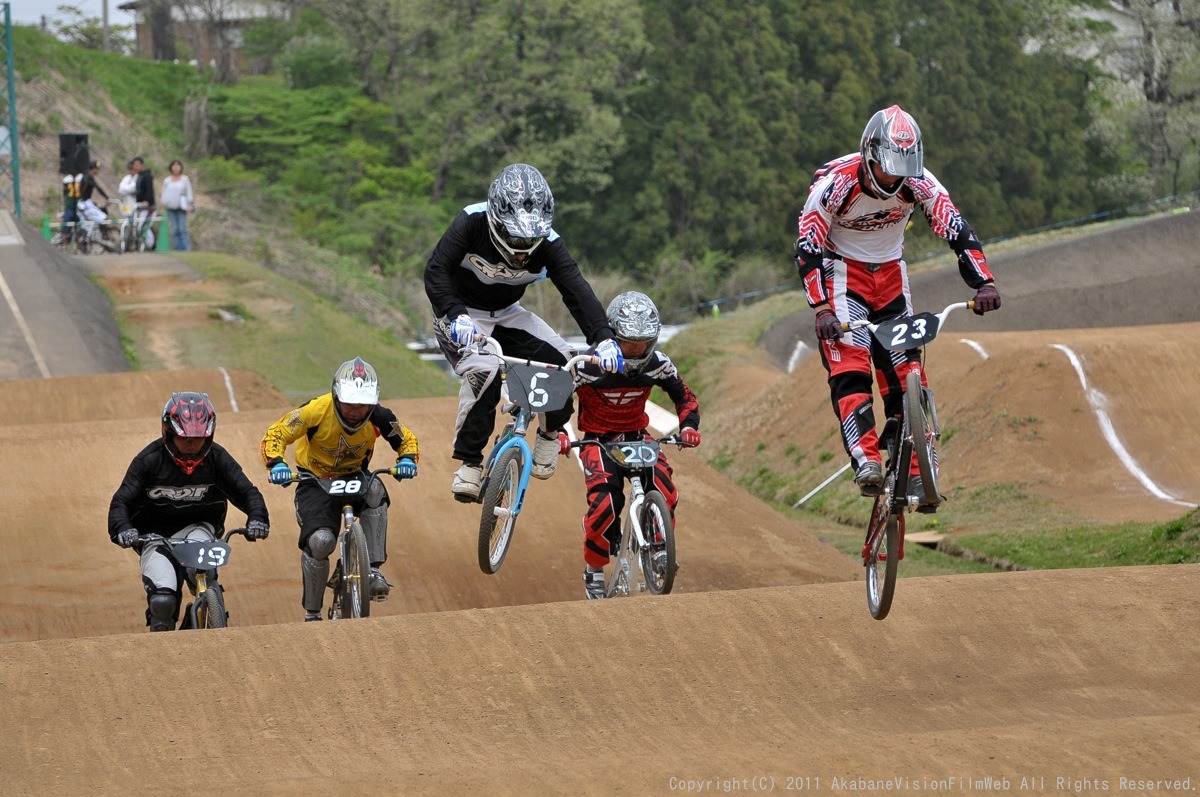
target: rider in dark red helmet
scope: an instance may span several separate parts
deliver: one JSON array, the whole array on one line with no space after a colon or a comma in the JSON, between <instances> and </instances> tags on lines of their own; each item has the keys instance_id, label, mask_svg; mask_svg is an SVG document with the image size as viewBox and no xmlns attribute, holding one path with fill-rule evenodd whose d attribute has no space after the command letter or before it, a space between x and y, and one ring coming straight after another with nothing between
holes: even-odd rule
<instances>
[{"instance_id":1,"label":"rider in dark red helmet","mask_svg":"<svg viewBox=\"0 0 1200 797\"><path fill-rule=\"evenodd\" d=\"M146 619L152 631L173 630L179 614L181 578L175 564L161 549L162 541L140 542L139 535L152 534L174 539L212 540L223 536L229 502L247 515L247 536L252 539L265 539L269 532L269 515L260 491L250 482L235 459L213 439L216 421L216 411L207 394L192 392L173 393L162 411L161 435L135 456L110 504L108 524L110 539L123 548L135 547L140 554L140 567L148 605Z\"/></svg>"}]
</instances>

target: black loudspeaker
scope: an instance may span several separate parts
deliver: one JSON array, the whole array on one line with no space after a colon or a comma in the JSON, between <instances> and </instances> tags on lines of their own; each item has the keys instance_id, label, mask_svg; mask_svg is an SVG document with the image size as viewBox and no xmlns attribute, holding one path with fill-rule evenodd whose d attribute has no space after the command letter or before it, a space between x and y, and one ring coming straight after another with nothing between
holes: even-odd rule
<instances>
[{"instance_id":1,"label":"black loudspeaker","mask_svg":"<svg viewBox=\"0 0 1200 797\"><path fill-rule=\"evenodd\" d=\"M59 174L72 175L86 172L90 160L88 144L88 134L79 132L59 133Z\"/></svg>"}]
</instances>

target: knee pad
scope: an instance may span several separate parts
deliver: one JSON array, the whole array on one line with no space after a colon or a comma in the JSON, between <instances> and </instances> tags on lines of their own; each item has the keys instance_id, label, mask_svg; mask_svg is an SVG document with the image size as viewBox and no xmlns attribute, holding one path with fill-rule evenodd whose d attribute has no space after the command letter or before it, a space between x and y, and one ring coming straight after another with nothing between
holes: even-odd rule
<instances>
[{"instance_id":1,"label":"knee pad","mask_svg":"<svg viewBox=\"0 0 1200 797\"><path fill-rule=\"evenodd\" d=\"M179 605L176 592L162 589L156 589L147 595L148 608L147 613L147 623L152 632L157 631L169 631L174 630L177 618Z\"/></svg>"},{"instance_id":2,"label":"knee pad","mask_svg":"<svg viewBox=\"0 0 1200 797\"><path fill-rule=\"evenodd\" d=\"M360 520L366 541L371 565L378 566L386 561L387 504L372 508L370 507L364 509L360 514Z\"/></svg>"},{"instance_id":3,"label":"knee pad","mask_svg":"<svg viewBox=\"0 0 1200 797\"><path fill-rule=\"evenodd\" d=\"M330 566L328 558L316 559L302 552L301 557L303 590L302 601L304 609L309 612L319 612L322 606L324 593L329 576Z\"/></svg>"},{"instance_id":4,"label":"knee pad","mask_svg":"<svg viewBox=\"0 0 1200 797\"><path fill-rule=\"evenodd\" d=\"M336 547L336 536L331 529L322 528L315 531L310 535L306 543L307 553L312 559L326 560Z\"/></svg>"}]
</instances>

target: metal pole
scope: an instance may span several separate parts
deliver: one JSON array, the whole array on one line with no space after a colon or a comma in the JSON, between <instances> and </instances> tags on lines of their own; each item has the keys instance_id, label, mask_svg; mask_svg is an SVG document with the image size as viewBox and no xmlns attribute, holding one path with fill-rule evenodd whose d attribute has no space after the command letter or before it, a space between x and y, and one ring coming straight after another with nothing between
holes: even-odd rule
<instances>
[{"instance_id":1,"label":"metal pole","mask_svg":"<svg viewBox=\"0 0 1200 797\"><path fill-rule=\"evenodd\" d=\"M14 62L11 16L11 7L9 2L4 2L5 45L6 53L7 83L7 96L9 115L9 140L11 148L12 181L13 191L14 215L18 220L22 218L19 178L19 143L17 123L15 84L14 75L15 71Z\"/></svg>"},{"instance_id":2,"label":"metal pole","mask_svg":"<svg viewBox=\"0 0 1200 797\"><path fill-rule=\"evenodd\" d=\"M109 5L108 0L103 0L102 7L102 52L110 52L109 23Z\"/></svg>"},{"instance_id":3,"label":"metal pole","mask_svg":"<svg viewBox=\"0 0 1200 797\"><path fill-rule=\"evenodd\" d=\"M793 505L793 508L798 508L821 490L831 483L839 476L850 468L852 464L848 463L837 471Z\"/></svg>"}]
</instances>

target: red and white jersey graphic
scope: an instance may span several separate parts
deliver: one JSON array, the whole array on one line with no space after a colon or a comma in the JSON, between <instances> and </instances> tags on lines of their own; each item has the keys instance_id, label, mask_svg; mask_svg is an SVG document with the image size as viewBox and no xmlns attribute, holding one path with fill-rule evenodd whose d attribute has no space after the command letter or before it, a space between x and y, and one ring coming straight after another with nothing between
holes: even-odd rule
<instances>
[{"instance_id":1,"label":"red and white jersey graphic","mask_svg":"<svg viewBox=\"0 0 1200 797\"><path fill-rule=\"evenodd\" d=\"M581 431L598 434L639 431L646 428L650 423L645 408L653 387L661 387L673 401L681 425L699 428L699 412L697 398L681 379L673 363L664 353L656 351L645 369L637 375L609 374L590 364L580 367L578 395L579 401L578 425Z\"/></svg>"}]
</instances>

